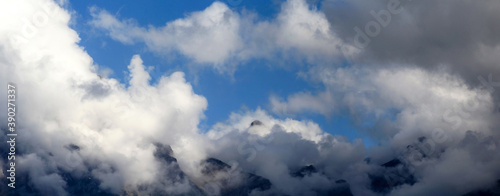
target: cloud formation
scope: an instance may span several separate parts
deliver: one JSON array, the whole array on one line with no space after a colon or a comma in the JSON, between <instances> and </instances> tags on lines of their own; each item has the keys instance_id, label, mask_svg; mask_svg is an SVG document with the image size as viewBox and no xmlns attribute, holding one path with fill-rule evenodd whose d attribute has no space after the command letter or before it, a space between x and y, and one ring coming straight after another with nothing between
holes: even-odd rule
<instances>
[{"instance_id":1,"label":"cloud formation","mask_svg":"<svg viewBox=\"0 0 500 196\"><path fill-rule=\"evenodd\" d=\"M268 59L279 60L273 56L280 55L285 59L289 58L298 60L305 59L310 62L315 62L319 60L341 58L355 54L357 51L353 46L346 44L336 36L323 13L310 7L304 0L292 0L284 3L278 16L271 20L259 20L255 14L248 12L239 13L230 9L225 3L215 2L204 10L191 13L184 18L168 22L162 27L149 26L146 28L139 25L131 19L120 20L106 11L95 7L90 9L93 19L90 23L95 27L103 30L113 39L126 44L132 44L143 41L150 50L162 55L168 55L174 53L179 53L193 60L196 64L209 65L221 71L234 71L234 66L250 59Z\"/></svg>"},{"instance_id":2,"label":"cloud formation","mask_svg":"<svg viewBox=\"0 0 500 196\"><path fill-rule=\"evenodd\" d=\"M500 32L499 16L500 5L499 1L457 1L449 0L436 2L431 0L416 1L402 0L380 1L367 2L358 0L348 1L327 0L321 4L326 17L335 29L341 39L353 45L356 38L363 42L363 38L359 38L355 28L359 28L364 34L373 32L373 36L365 35L369 42L363 49L361 53L356 59L363 64L380 65L386 66L394 64L405 65L415 65L433 71L446 68L450 73L460 74L469 84L480 85L477 78L480 74L484 77L488 74L499 75L498 60L500 40L497 36ZM396 7L397 12L388 12L391 7Z\"/></svg>"},{"instance_id":3,"label":"cloud formation","mask_svg":"<svg viewBox=\"0 0 500 196\"><path fill-rule=\"evenodd\" d=\"M324 84L325 90L314 93L300 92L285 99L271 98L271 112L287 115L306 111L329 115L347 111L356 125L380 141L378 146L366 148L360 139L351 141L344 137L327 133L312 121L276 117L262 109L233 113L227 121L219 122L208 130L200 130L198 126L209 103L204 97L195 93L182 72L175 72L152 83L147 67L139 55L132 56L128 67L129 80L124 84L115 79L100 76L92 58L78 45L79 35L69 27L70 14L53 1L7 1L0 8L0 66L3 71L0 83L15 81L19 90L19 133L18 164L19 186L15 191L22 194L75 195L87 193L108 195L149 194L172 195L212 195L238 193L252 195L460 195L482 192L498 194L500 174L500 148L495 95L490 88L472 85L466 77L444 70L436 71L423 67L423 60L405 64L397 58L386 66L366 66L366 62L345 67L324 66L327 59L347 55L361 55L360 59L374 59L370 55L387 58L377 53L375 40L359 54L348 42L342 29L347 25L336 21L329 8L324 7L326 14L309 6L305 1L295 0L286 1L276 19L260 21L250 14L246 15L230 10L224 3L216 2L204 10L168 23L162 27L142 27L130 20L120 20L98 8L92 8L93 26L106 30L112 38L126 44L143 42L153 51L163 54L178 52L200 63L208 63L221 70L229 61L253 58L270 58L275 55L294 56L316 64L304 73L304 78ZM412 13L423 18L411 7L400 14L411 19ZM490 10L496 6L478 6L472 10ZM5 136L7 125L2 120L0 126ZM338 7L358 5L356 1L351 4L340 4ZM13 193L2 187L0 193ZM0 159L0 165L5 166L8 161ZM6 91L0 91L0 97L6 97ZM6 119L6 113L1 113L0 118ZM3 155L7 149L0 148ZM216 45L220 50L211 50Z\"/></svg>"},{"instance_id":4,"label":"cloud formation","mask_svg":"<svg viewBox=\"0 0 500 196\"><path fill-rule=\"evenodd\" d=\"M186 18L173 21L168 23L162 27L155 27L143 28L139 26L131 20L124 21L120 21L104 10L101 10L95 7L91 8L91 12L94 19L91 23L94 27L105 29L113 39L126 44L132 44L136 42L144 42L152 51L166 55L173 52L177 52L191 58L198 63L210 63L219 66L240 51L242 47L242 40L239 34L240 23L239 14L232 12L224 3L216 2L202 11L192 13Z\"/></svg>"},{"instance_id":5,"label":"cloud formation","mask_svg":"<svg viewBox=\"0 0 500 196\"><path fill-rule=\"evenodd\" d=\"M62 173L66 172L76 176L89 175L100 181L99 188L112 193L119 194L130 187L133 191L140 185L157 183L159 172L169 166L163 165L152 155L156 148L153 143L169 144L180 155L176 156L186 172L190 171L191 160L201 160L203 156L203 149L199 149L194 145L181 145L185 143L197 143L199 138L197 126L207 106L207 101L202 97L194 93L190 84L185 81L183 73L177 72L161 78L154 86L149 83L150 77L140 57L133 56L129 66L130 78L129 84L121 84L116 79L98 77L91 58L77 44L79 39L75 31L68 27L70 15L53 2L47 1L30 2L26 1L19 1L6 6L2 23L6 28L1 31L2 49L2 69L13 73L8 77L2 77L2 84L14 80L19 87L18 103L23 105L18 113L24 122L17 127L24 137L19 138L20 150L24 149L17 158L19 169L32 179L32 186L43 193L52 193L56 195L68 195L65 189L69 184L63 178ZM46 16L44 26L36 26L37 17L33 17L33 22L12 19L33 16ZM27 37L20 33L27 28L34 30L33 36ZM23 7L25 12L9 12L14 7ZM26 39L25 43L10 38ZM67 146L77 146L78 150L73 150ZM47 13L43 7L49 7L51 12ZM169 191L175 192L174 184Z\"/></svg>"}]
</instances>

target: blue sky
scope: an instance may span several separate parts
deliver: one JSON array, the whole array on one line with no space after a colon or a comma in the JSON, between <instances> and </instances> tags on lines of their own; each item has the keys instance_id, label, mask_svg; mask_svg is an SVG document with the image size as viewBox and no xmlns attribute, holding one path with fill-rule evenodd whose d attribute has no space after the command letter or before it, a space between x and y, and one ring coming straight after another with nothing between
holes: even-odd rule
<instances>
[{"instance_id":1,"label":"blue sky","mask_svg":"<svg viewBox=\"0 0 500 196\"><path fill-rule=\"evenodd\" d=\"M81 39L80 43L99 66L110 68L114 73L109 76L125 82L130 57L135 54L140 54L146 65L155 67L151 72L153 84L160 76L177 71L185 72L196 93L203 95L208 101L208 108L205 113L206 118L200 124L201 130L208 130L211 126L228 118L231 112L237 112L247 109L253 110L258 108L269 109L269 96L285 97L297 92L314 92L325 89L321 83L306 80L297 74L304 69L304 65L273 66L274 62L263 59L254 59L244 62L233 74L221 73L209 67L193 70L184 65L191 63L185 57L179 54L172 58L165 58L148 50L144 44L127 45L113 40L103 32L92 27L89 23L92 18L89 9L94 6L105 10L121 19L132 19L141 26L161 26L168 22L184 17L192 12L201 11L210 5L215 1L183 1L179 0L154 2L141 2L132 1L76 1L69 4L74 11L74 29L78 32ZM349 115L341 112L329 117L311 113L298 114L291 116L275 115L276 118L292 117L299 120L311 120L319 124L323 130L335 134L345 136L351 140L362 138L366 146L371 146L377 144L367 134L359 131L351 121ZM260 20L271 20L279 13L282 1L224 1L231 9L237 12L251 11L253 13L257 13Z\"/></svg>"}]
</instances>

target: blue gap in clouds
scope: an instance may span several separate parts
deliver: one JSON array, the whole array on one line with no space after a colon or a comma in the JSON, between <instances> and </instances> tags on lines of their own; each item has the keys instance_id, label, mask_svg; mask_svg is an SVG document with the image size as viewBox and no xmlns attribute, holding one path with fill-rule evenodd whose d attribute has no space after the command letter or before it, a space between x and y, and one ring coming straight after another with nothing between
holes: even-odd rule
<instances>
[{"instance_id":1,"label":"blue gap in clouds","mask_svg":"<svg viewBox=\"0 0 500 196\"><path fill-rule=\"evenodd\" d=\"M345 111L346 110L342 110L338 112L340 113L335 114L331 117L329 119L325 118L320 118L314 119L322 128L330 133L335 135L339 135L343 136L347 138L352 142L358 139L362 139L363 144L367 147L375 146L379 143L371 137L367 132L362 131L363 127L359 127L350 116L349 112Z\"/></svg>"},{"instance_id":2,"label":"blue gap in clouds","mask_svg":"<svg viewBox=\"0 0 500 196\"><path fill-rule=\"evenodd\" d=\"M153 25L154 26L164 26L166 22L175 20L181 18L183 18L188 14L195 11L199 11L203 10L210 5L213 1L206 0L196 1L175 0L159 1L139 1L135 0L113 1L91 0L84 1L74 1L70 2L73 9L86 18L91 19L88 8L94 6L107 11L112 15L116 15L118 19L122 20L125 19L134 19L141 26Z\"/></svg>"},{"instance_id":3,"label":"blue gap in clouds","mask_svg":"<svg viewBox=\"0 0 500 196\"><path fill-rule=\"evenodd\" d=\"M269 96L273 94L279 97L286 97L297 92L305 91L316 92L321 88L305 81L297 77L296 70L266 65L267 61L259 60L254 60L239 66L234 75L234 81L227 75L221 74L211 68L207 68L195 73L197 78L196 83L185 65L190 61L178 54L172 59L167 59L151 53L143 44L125 45L111 39L102 32L96 31L87 23L92 19L89 12L88 8L93 5L106 10L112 14L118 13L119 20L134 18L142 27L149 25L162 26L167 22L180 18L193 11L201 11L214 1L185 1L179 0L150 2L146 1L103 1L91 0L89 1L72 1L70 7L76 12L73 16L75 21L72 27L78 32L81 39L80 46L84 47L86 51L98 65L110 68L115 72L110 77L116 78L127 86L126 79L128 75L127 68L133 55L140 54L146 66L155 66L154 70L150 71L152 78L151 83L155 83L163 75L168 75L174 71L183 71L187 73L187 79L193 86L195 93L204 96L208 102L208 108L205 112L206 119L201 122L200 126L201 130L207 130L216 123L227 120L231 112L239 111L244 106L250 110L260 107L266 110L269 103ZM329 118L315 114L301 114L293 117L298 120L311 120L319 125L326 132L347 137L351 141L362 137L364 145L371 146L375 144L369 137L359 132L348 115L336 115ZM253 1L243 0L238 4L230 4L238 0L221 1L225 3L232 9L236 10L247 9L258 13L260 18L265 20L274 18L279 10L281 1L272 2L260 0ZM274 116L278 118L284 117Z\"/></svg>"},{"instance_id":4,"label":"blue gap in clouds","mask_svg":"<svg viewBox=\"0 0 500 196\"><path fill-rule=\"evenodd\" d=\"M205 97L208 102L208 109L204 112L207 118L201 122L200 129L207 130L218 122L223 122L228 119L230 113L246 109L253 110L259 107L266 109L269 103L269 96L273 94L279 97L286 97L297 92L306 91L310 91L314 92L321 89L315 88L309 83L298 77L297 79L296 70L288 70L284 68L269 67L258 61L254 61L248 64L239 66L234 76L235 80L231 80L229 76L224 76L211 69L206 69L200 74L198 84L193 85L195 92ZM376 142L370 138L367 134L359 131L353 123L349 116L342 113L327 118L323 115L306 113L294 116L293 119L300 120L310 120L318 124L322 130L335 135L340 135L345 137L352 141L360 138L367 147L376 145ZM274 115L275 118L282 119L287 118Z\"/></svg>"},{"instance_id":5,"label":"blue gap in clouds","mask_svg":"<svg viewBox=\"0 0 500 196\"><path fill-rule=\"evenodd\" d=\"M298 79L295 72L279 68L273 68L266 65L262 62L255 60L244 65L240 65L234 75L234 81L229 75L222 75L211 69L206 69L199 73L199 81L193 86L196 92L206 97L208 101L208 108L205 113L207 118L203 123L202 127L210 127L216 123L221 122L227 119L231 112L234 112L246 107L251 110L262 107L264 110L269 103L269 96L272 94L282 97L286 96L295 92L301 91L311 87L308 83L302 79Z\"/></svg>"}]
</instances>

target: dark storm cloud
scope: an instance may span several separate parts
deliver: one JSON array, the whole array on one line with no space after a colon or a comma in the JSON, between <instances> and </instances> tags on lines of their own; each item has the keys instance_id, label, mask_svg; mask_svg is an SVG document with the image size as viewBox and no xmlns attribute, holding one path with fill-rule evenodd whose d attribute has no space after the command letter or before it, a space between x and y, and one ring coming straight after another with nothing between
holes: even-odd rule
<instances>
[{"instance_id":1,"label":"dark storm cloud","mask_svg":"<svg viewBox=\"0 0 500 196\"><path fill-rule=\"evenodd\" d=\"M333 0L323 1L323 9L334 30L346 41L350 42L364 49L358 60L364 64L412 64L432 70L439 69L443 67L454 73L458 73L471 84L481 84L477 77L492 74L494 79L500 77L500 56L500 1L488 0L489 1L451 0L438 1L426 0L418 1L402 0L365 1L357 0L348 1ZM354 28L359 28L363 33L358 32Z\"/></svg>"}]
</instances>

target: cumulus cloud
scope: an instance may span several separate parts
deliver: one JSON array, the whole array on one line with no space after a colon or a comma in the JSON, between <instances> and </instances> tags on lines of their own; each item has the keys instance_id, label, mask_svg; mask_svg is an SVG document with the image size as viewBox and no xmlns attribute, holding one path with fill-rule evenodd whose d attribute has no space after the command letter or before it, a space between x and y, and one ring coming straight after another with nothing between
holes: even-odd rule
<instances>
[{"instance_id":1,"label":"cumulus cloud","mask_svg":"<svg viewBox=\"0 0 500 196\"><path fill-rule=\"evenodd\" d=\"M226 131L211 131L204 136L197 127L208 102L201 96L195 94L190 84L185 81L183 73L177 72L163 77L156 83L152 84L144 63L138 55L132 57L128 66L129 76L128 84L123 84L112 78L100 77L97 72L98 68L91 59L77 44L79 39L75 31L69 28L70 15L53 2L49 1L31 2L19 1L3 8L9 17L1 22L9 28L1 31L2 49L2 68L12 73L7 77L2 78L2 82L15 81L19 91L18 103L25 105L18 111L20 119L24 119L24 123L19 125L18 129L25 136L19 138L20 150L17 159L19 163L19 174L28 183L19 185L18 191L25 193L32 191L43 194L65 195L78 194L82 187L90 188L84 191L114 194L127 194L131 193L148 194L158 193L169 194L179 194L200 193L202 175L200 171L200 162L210 155L216 155L223 152L222 146L216 145L212 133L221 132L225 141L232 135L244 140L252 134L262 137L267 137L271 130L266 128L252 128L248 134L234 135ZM263 126L273 126L278 122L285 128L277 128L280 140L276 145L283 150L288 141L297 141L297 151L304 145L312 151L327 136L316 123L295 121L290 119L283 121L274 120L259 109L256 113L262 116ZM48 16L44 24L36 26L33 21L21 22L10 19L42 13ZM277 183L281 175L288 175L288 170L284 166L279 174L263 176ZM27 13L20 12L10 13L11 7L24 7ZM358 142L357 147L351 147L347 141L341 143L354 150L363 150L362 145ZM276 191L283 191L285 184L276 184ZM171 152L165 154L162 146L171 146ZM28 27L31 32L30 36L23 35L22 31ZM294 167L299 167L308 160L294 163ZM224 125L220 124L213 129L223 129ZM171 176L175 172L179 173L170 178L166 178L162 175ZM51 12L44 11L43 6L49 7ZM259 117L248 114L246 119ZM248 166L243 170L255 172ZM289 154L287 159L298 160ZM82 179L89 183L81 185L73 183L83 183ZM334 137L327 142L337 142ZM326 177L320 177L327 183ZM184 174L189 178L181 178ZM363 155L357 154L358 159Z\"/></svg>"},{"instance_id":2,"label":"cumulus cloud","mask_svg":"<svg viewBox=\"0 0 500 196\"><path fill-rule=\"evenodd\" d=\"M417 195L430 194L459 195L481 191L489 192L498 178L498 137L482 131L447 130L439 133L409 128L418 138L407 138L395 136L391 144L377 147L367 150L360 141L350 142L344 138L320 132L314 137L304 137L303 133L313 129L303 125L308 123L289 119L281 120L275 119L260 109L250 112L233 114L227 122L218 124L206 135L218 145L207 152L211 155L232 164L233 168L251 171L270 180L273 185L265 194L282 193L294 195L315 195L340 194L344 189L341 183L348 182L347 189L354 195ZM259 119L259 124L250 119ZM400 134L409 134L404 129Z\"/></svg>"},{"instance_id":3,"label":"cumulus cloud","mask_svg":"<svg viewBox=\"0 0 500 196\"><path fill-rule=\"evenodd\" d=\"M94 7L90 10L93 17L91 24L95 27L104 30L112 38L125 44L133 44L142 41L151 50L159 54L166 55L177 52L191 59L198 64L207 64L223 71L235 71L233 66L252 58L262 58L279 60L273 57L278 54L284 57L298 60L305 59L310 62L315 62L326 59L344 58L358 52L354 47L337 38L324 14L301 0L290 0L283 4L280 12L276 18L269 21L263 21L248 11L242 13L232 10L222 2L215 2L204 10L191 13L184 18L167 22L165 26L159 27L150 26L142 27L131 19L119 19L104 10Z\"/></svg>"},{"instance_id":4,"label":"cumulus cloud","mask_svg":"<svg viewBox=\"0 0 500 196\"><path fill-rule=\"evenodd\" d=\"M0 8L0 67L5 71L0 79L2 83L15 82L18 88L18 138L17 165L19 180L15 191L20 194L76 195L85 194L140 195L212 195L238 193L245 195L420 195L424 194L459 195L470 193L485 193L498 194L500 155L497 115L492 89L471 85L467 80L447 70L433 71L417 66L368 67L362 64L344 67L314 66L303 76L324 85L325 91L296 93L284 99L272 98L271 112L281 113L285 118L279 118L262 109L233 113L226 121L217 123L207 131L197 128L208 103L204 97L195 93L182 72L174 72L153 82L140 55L132 55L128 68L129 79L125 83L98 75L100 69L78 44L78 34L69 27L70 14L52 0L3 2ZM112 38L127 44L143 42L153 51L163 53L179 52L197 62L225 66L231 59L270 58L269 54L296 55L312 63L322 59L356 52L337 35L325 14L298 0L290 0L283 4L277 18L269 21L257 21L250 15L239 14L218 1L203 11L192 13L185 18L169 22L163 27L141 27L132 20L120 20L98 8L91 9L94 26L106 30ZM287 114L301 113L305 111L331 115L346 111L362 131L367 131L381 141L381 145L367 149L361 140L350 141L344 137L327 133L312 121L286 118ZM2 121L0 125L4 142L7 124ZM214 52L209 45L215 45L221 49ZM12 193L3 186L1 193ZM3 158L0 163L4 167L8 162ZM6 97L6 91L0 91L0 97ZM6 119L6 113L1 113L0 118ZM8 151L0 147L3 155ZM0 173L5 182L5 173Z\"/></svg>"},{"instance_id":5,"label":"cumulus cloud","mask_svg":"<svg viewBox=\"0 0 500 196\"><path fill-rule=\"evenodd\" d=\"M468 130L480 130L493 134L497 124L494 119L498 116L492 94L485 88L471 88L459 77L442 72L431 73L419 68L371 69L358 67L332 69L324 68L313 70L310 74L325 85L326 90L315 96L300 93L290 96L287 100L279 101L271 97L272 111L277 111L286 114L291 114L309 111L323 114L328 111L350 115L360 128L364 128L376 135L387 137L402 137L406 134L420 133L420 131L447 130L453 134L458 131L462 134Z\"/></svg>"},{"instance_id":6,"label":"cumulus cloud","mask_svg":"<svg viewBox=\"0 0 500 196\"><path fill-rule=\"evenodd\" d=\"M10 71L10 77L2 77L2 84L12 80L17 84L19 93L17 101L25 106L18 108L19 119L24 119L24 123L19 125L18 130L25 136L19 138L21 155L16 158L20 163L20 169L27 171L35 188L44 193L52 193L56 195L67 195L63 173L80 174L90 173L92 177L101 181L99 188L119 195L125 189L138 189L138 185L145 185L155 183L162 168L168 166L160 164L153 154L155 148L154 143L169 144L178 154L177 158L186 173L192 170L191 166L204 157L203 150L189 143L199 143L197 124L202 117L207 105L205 98L195 94L190 84L185 81L183 73L177 72L162 78L155 84L150 84L150 77L139 56L133 56L129 66L130 80L127 85L119 83L116 79L98 77L90 57L77 45L79 39L75 31L68 27L70 15L53 2L47 1L32 2L20 1L4 7L3 14L7 15L1 23L7 27L1 31L2 49L2 70ZM14 20L16 18L39 15L45 18L44 25L36 23L39 17L32 17L33 21ZM23 12L9 12L14 7L23 7ZM32 36L28 37L23 34L23 30L32 31ZM18 40L10 39L18 35ZM44 7L50 8L47 12Z\"/></svg>"},{"instance_id":7,"label":"cumulus cloud","mask_svg":"<svg viewBox=\"0 0 500 196\"><path fill-rule=\"evenodd\" d=\"M497 117L498 84L495 80L498 70L494 64L498 62L487 56L495 54L498 43L492 33L497 31L495 23L499 6L497 2L489 1L476 4L466 1L441 2L425 1L376 1L372 2L356 1L324 1L321 8L339 38L358 47L361 51L348 61L353 65L346 68L336 68L332 66L316 65L304 74L308 80L318 82L324 86L325 90L316 92L299 92L284 98L270 96L271 109L275 114L294 115L306 112L315 112L328 116L332 113L347 113L356 123L360 129L368 131L374 135L389 138L394 138L393 142L400 142L401 137L413 137L431 130L442 130L459 138L468 130L475 130L496 135ZM482 18L486 22L478 23L465 16L470 14Z\"/></svg>"},{"instance_id":8,"label":"cumulus cloud","mask_svg":"<svg viewBox=\"0 0 500 196\"><path fill-rule=\"evenodd\" d=\"M231 163L237 163L237 167L242 168L269 179L274 188L268 191L274 193L297 195L312 195L335 190L340 187L334 182L343 178L343 171L350 167L352 163L362 162L365 154L365 149L360 140L352 144L345 138L328 134L319 129L318 125L312 122L305 122L289 119L281 120L275 119L262 110L257 110L252 112L242 113L234 113L226 123L220 123L207 133L208 137L218 145L208 152L211 156L218 157ZM293 174L309 164L325 173L312 172L301 177ZM259 123L252 123L252 119L259 119Z\"/></svg>"},{"instance_id":9,"label":"cumulus cloud","mask_svg":"<svg viewBox=\"0 0 500 196\"><path fill-rule=\"evenodd\" d=\"M144 42L151 50L161 54L168 54L172 52L178 52L192 59L197 63L209 63L218 67L241 50L242 46L242 41L239 35L239 28L240 22L239 15L230 10L224 3L216 2L209 7L202 11L192 13L184 19L179 19L169 22L163 27L156 27L142 28L132 20L120 21L112 15L105 11L95 7L91 8L91 13L94 19L91 23L95 27L104 29L109 32L110 37L125 44L132 44L136 42Z\"/></svg>"},{"instance_id":10,"label":"cumulus cloud","mask_svg":"<svg viewBox=\"0 0 500 196\"><path fill-rule=\"evenodd\" d=\"M482 193L495 194L498 190L491 190L498 178L498 166L492 166L498 162L498 149L496 145L498 138L498 125L497 86L493 79L498 70L493 64L484 63L485 59L475 57L479 52L481 56L495 53L497 44L488 32L496 31L494 25L471 23L466 20L460 20L464 13L481 12L480 16L490 19L499 16L489 11L497 9L496 3L486 2L480 5L471 5L472 12L461 10L470 5L465 1L452 2L446 5L429 1L409 2L402 2L403 12L391 15L389 26L381 26L379 35L369 37L370 43L360 48L361 52L353 58L349 67L315 66L303 75L309 80L317 82L324 86L324 90L316 92L299 92L284 98L270 96L271 111L283 115L294 115L306 112L313 112L325 115L335 114L348 115L356 125L359 130L367 132L386 145L372 148L370 154L377 154L368 160L382 162L390 157L399 157L393 162L387 162L380 172L374 167L359 166L370 177L366 178L351 178L351 182L356 181L369 187L371 191L351 185L353 192L363 195L375 194L418 195L434 194L451 195L477 194L480 188ZM368 2L354 1L348 2L326 1L322 4L326 15L343 40L353 42L357 40L355 28L359 24L362 30L367 22L379 20L369 10L387 10L387 2ZM482 157L470 157L475 154L485 154L491 158L487 160ZM475 145L464 145L465 141L474 141ZM446 13L436 7L446 7ZM490 48L485 50L482 45L487 44ZM457 178L453 176L459 174L466 177ZM459 160L462 164L453 164ZM470 170L465 167L479 169ZM489 145L490 151L485 150ZM393 167L398 169L391 171Z\"/></svg>"}]
</instances>

